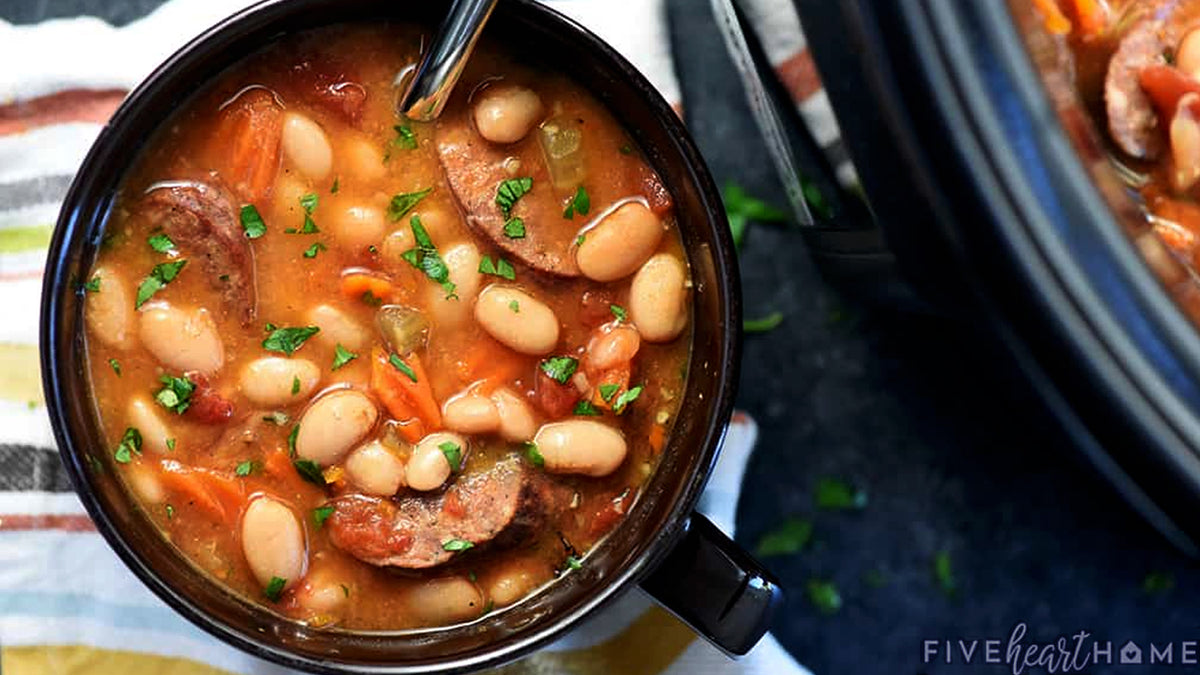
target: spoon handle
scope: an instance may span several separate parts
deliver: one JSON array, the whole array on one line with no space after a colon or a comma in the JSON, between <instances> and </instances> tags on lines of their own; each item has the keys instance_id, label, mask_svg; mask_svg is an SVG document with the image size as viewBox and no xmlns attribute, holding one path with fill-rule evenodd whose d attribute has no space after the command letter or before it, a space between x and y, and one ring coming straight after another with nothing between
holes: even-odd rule
<instances>
[{"instance_id":1,"label":"spoon handle","mask_svg":"<svg viewBox=\"0 0 1200 675\"><path fill-rule=\"evenodd\" d=\"M497 0L454 0L448 15L426 52L400 103L400 112L408 118L419 121L431 121L439 116L467 62L487 20L495 7Z\"/></svg>"}]
</instances>

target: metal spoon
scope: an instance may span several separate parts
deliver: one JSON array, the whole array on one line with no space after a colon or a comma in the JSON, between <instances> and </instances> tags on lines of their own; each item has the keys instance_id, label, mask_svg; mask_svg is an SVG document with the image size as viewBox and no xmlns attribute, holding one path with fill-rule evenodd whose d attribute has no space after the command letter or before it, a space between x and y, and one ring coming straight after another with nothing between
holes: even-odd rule
<instances>
[{"instance_id":1,"label":"metal spoon","mask_svg":"<svg viewBox=\"0 0 1200 675\"><path fill-rule=\"evenodd\" d=\"M447 17L427 50L399 104L399 111L410 119L421 121L431 121L440 115L471 54L485 23L495 7L497 0L454 0Z\"/></svg>"}]
</instances>

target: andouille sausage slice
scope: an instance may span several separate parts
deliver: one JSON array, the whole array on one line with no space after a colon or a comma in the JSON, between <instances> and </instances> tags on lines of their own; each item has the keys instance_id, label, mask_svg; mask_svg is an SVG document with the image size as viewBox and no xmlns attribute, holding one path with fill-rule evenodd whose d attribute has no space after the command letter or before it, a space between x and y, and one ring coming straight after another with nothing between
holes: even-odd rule
<instances>
[{"instance_id":1,"label":"andouille sausage slice","mask_svg":"<svg viewBox=\"0 0 1200 675\"><path fill-rule=\"evenodd\" d=\"M408 497L392 500L353 494L340 497L333 502L334 510L325 525L333 545L362 561L373 565L415 569L431 568L449 562L457 553L444 549L447 542L459 539L477 546L490 542L501 543L519 541L535 529L548 511L563 507L567 495L516 457L503 461L487 472L461 478L442 495L435 497Z\"/></svg>"},{"instance_id":2,"label":"andouille sausage slice","mask_svg":"<svg viewBox=\"0 0 1200 675\"><path fill-rule=\"evenodd\" d=\"M140 215L162 229L188 257L202 261L205 274L213 288L221 292L224 305L243 325L248 325L254 318L256 311L255 269L253 251L238 222L238 216L229 195L221 188L197 181L167 181L152 186L140 203Z\"/></svg>"},{"instance_id":3,"label":"andouille sausage slice","mask_svg":"<svg viewBox=\"0 0 1200 675\"><path fill-rule=\"evenodd\" d=\"M1164 62L1164 53L1168 47L1166 23L1151 17L1136 24L1124 37L1110 60L1105 79L1105 102L1109 129L1112 139L1121 150L1130 156L1142 159L1156 159L1163 150L1164 136L1151 102L1140 85L1140 73L1145 67Z\"/></svg>"}]
</instances>

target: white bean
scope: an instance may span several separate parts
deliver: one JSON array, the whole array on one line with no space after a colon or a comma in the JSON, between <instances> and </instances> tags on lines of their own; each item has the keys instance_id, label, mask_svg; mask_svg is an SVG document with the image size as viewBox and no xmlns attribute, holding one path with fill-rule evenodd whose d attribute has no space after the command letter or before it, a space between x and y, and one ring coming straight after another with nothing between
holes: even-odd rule
<instances>
[{"instance_id":1,"label":"white bean","mask_svg":"<svg viewBox=\"0 0 1200 675\"><path fill-rule=\"evenodd\" d=\"M284 173L278 178L272 193L273 209L280 214L286 214L288 218L302 221L301 213L302 207L300 200L309 190L304 180L294 174Z\"/></svg>"},{"instance_id":2,"label":"white bean","mask_svg":"<svg viewBox=\"0 0 1200 675\"><path fill-rule=\"evenodd\" d=\"M296 452L299 457L313 461L322 466L334 465L375 426L379 414L374 402L364 394L354 389L343 389L331 392L320 397L303 413L295 444Z\"/></svg>"},{"instance_id":3,"label":"white bean","mask_svg":"<svg viewBox=\"0 0 1200 675\"><path fill-rule=\"evenodd\" d=\"M99 290L88 292L86 307L86 322L92 336L108 347L124 350L134 345L134 320L133 300L122 276L117 272L106 267L99 267L94 270L92 278L99 281Z\"/></svg>"},{"instance_id":4,"label":"white bean","mask_svg":"<svg viewBox=\"0 0 1200 675\"><path fill-rule=\"evenodd\" d=\"M533 91L520 86L495 85L484 90L475 104L474 117L476 127L482 137L494 143L508 144L521 140L542 117L544 110L540 97Z\"/></svg>"},{"instance_id":5,"label":"white bean","mask_svg":"<svg viewBox=\"0 0 1200 675\"><path fill-rule=\"evenodd\" d=\"M500 416L496 406L491 399L479 394L467 392L451 398L443 405L442 414L444 426L449 430L470 435L493 433L500 428Z\"/></svg>"},{"instance_id":6,"label":"white bean","mask_svg":"<svg viewBox=\"0 0 1200 675\"><path fill-rule=\"evenodd\" d=\"M325 568L309 569L302 585L296 592L296 598L300 605L310 613L320 615L330 615L335 613L345 605L348 599L347 593L343 588L343 583L332 573Z\"/></svg>"},{"instance_id":7,"label":"white bean","mask_svg":"<svg viewBox=\"0 0 1200 675\"><path fill-rule=\"evenodd\" d=\"M245 365L240 373L240 390L253 403L263 406L277 406L307 399L319 383L321 376L320 368L310 360L298 358L271 357L259 358Z\"/></svg>"},{"instance_id":8,"label":"white bean","mask_svg":"<svg viewBox=\"0 0 1200 675\"><path fill-rule=\"evenodd\" d=\"M164 454L170 451L167 441L173 437L170 430L154 409L155 404L139 396L130 400L128 408L128 426L138 429L142 437L144 449L160 454Z\"/></svg>"},{"instance_id":9,"label":"white bean","mask_svg":"<svg viewBox=\"0 0 1200 675\"><path fill-rule=\"evenodd\" d=\"M620 432L600 422L589 420L570 420L543 425L533 438L544 461L545 470L552 473L579 474L595 477L607 476L619 467L624 460L627 450L626 442Z\"/></svg>"},{"instance_id":10,"label":"white bean","mask_svg":"<svg viewBox=\"0 0 1200 675\"><path fill-rule=\"evenodd\" d=\"M493 579L488 587L488 597L496 607L503 607L513 604L528 595L538 584L538 578L531 572L524 569L507 570Z\"/></svg>"},{"instance_id":11,"label":"white bean","mask_svg":"<svg viewBox=\"0 0 1200 675\"><path fill-rule=\"evenodd\" d=\"M513 350L530 355L544 355L550 353L559 341L559 320L550 307L522 291L494 284L484 289L480 294L474 310L475 318L489 335Z\"/></svg>"},{"instance_id":12,"label":"white bean","mask_svg":"<svg viewBox=\"0 0 1200 675\"><path fill-rule=\"evenodd\" d=\"M1175 55L1175 64L1177 68L1194 79L1200 77L1200 29L1193 28L1181 40Z\"/></svg>"},{"instance_id":13,"label":"white bean","mask_svg":"<svg viewBox=\"0 0 1200 675\"><path fill-rule=\"evenodd\" d=\"M609 282L624 278L638 269L655 251L664 233L664 228L660 220L653 212L640 202L628 202L605 217L596 225L585 233L584 241L577 247L576 258L580 270L584 276L594 281Z\"/></svg>"},{"instance_id":14,"label":"white bean","mask_svg":"<svg viewBox=\"0 0 1200 675\"><path fill-rule=\"evenodd\" d=\"M631 283L629 303L630 317L642 338L649 342L670 342L678 336L687 323L687 275L683 263L672 254L663 253L653 256L638 272Z\"/></svg>"},{"instance_id":15,"label":"white bean","mask_svg":"<svg viewBox=\"0 0 1200 675\"><path fill-rule=\"evenodd\" d=\"M281 145L284 153L302 174L313 180L324 180L330 172L332 165L332 149L325 131L311 118L296 112L287 112L284 117L281 140Z\"/></svg>"},{"instance_id":16,"label":"white bean","mask_svg":"<svg viewBox=\"0 0 1200 675\"><path fill-rule=\"evenodd\" d=\"M163 486L154 471L141 462L128 464L125 475L127 480L134 493L143 504L152 505L162 503L165 499L165 494Z\"/></svg>"},{"instance_id":17,"label":"white bean","mask_svg":"<svg viewBox=\"0 0 1200 675\"><path fill-rule=\"evenodd\" d=\"M409 589L406 603L411 614L425 625L443 625L475 618L483 614L484 606L482 595L477 587L466 578L456 576L432 579Z\"/></svg>"},{"instance_id":18,"label":"white bean","mask_svg":"<svg viewBox=\"0 0 1200 675\"><path fill-rule=\"evenodd\" d=\"M406 469L406 480L409 487L419 491L428 491L441 487L450 476L452 468L441 448L442 444L450 443L458 446L464 459L468 449L467 441L456 433L438 432L423 437L414 448Z\"/></svg>"},{"instance_id":19,"label":"white bean","mask_svg":"<svg viewBox=\"0 0 1200 675\"><path fill-rule=\"evenodd\" d=\"M386 165L383 160L383 151L380 145L364 135L354 134L340 144L337 152L340 171L347 177L353 177L353 185L363 180L370 181L376 181L383 178L386 174ZM352 179L348 178L346 182L350 183Z\"/></svg>"},{"instance_id":20,"label":"white bean","mask_svg":"<svg viewBox=\"0 0 1200 675\"><path fill-rule=\"evenodd\" d=\"M386 227L384 214L381 209L364 205L351 205L349 206L336 206L322 216L322 226L328 225L336 243L351 250L360 251L381 243Z\"/></svg>"},{"instance_id":21,"label":"white bean","mask_svg":"<svg viewBox=\"0 0 1200 675\"><path fill-rule=\"evenodd\" d=\"M500 418L499 433L501 437L510 442L524 442L532 439L537 430L537 424L529 404L521 397L511 390L506 388L501 388L492 393L491 399L496 408Z\"/></svg>"},{"instance_id":22,"label":"white bean","mask_svg":"<svg viewBox=\"0 0 1200 675\"><path fill-rule=\"evenodd\" d=\"M461 325L470 315L471 302L478 296L481 277L478 269L481 257L477 248L469 242L454 245L444 250L442 257L448 269L449 280L455 284L457 298L447 298L445 291L438 285L426 284L427 302L436 324L446 328L452 328Z\"/></svg>"},{"instance_id":23,"label":"white bean","mask_svg":"<svg viewBox=\"0 0 1200 675\"><path fill-rule=\"evenodd\" d=\"M198 371L205 374L212 374L220 370L224 362L224 349L214 321L205 309L186 310L163 303L152 305L145 306L140 313L140 338L145 347L162 363L172 369L180 371Z\"/></svg>"},{"instance_id":24,"label":"white bean","mask_svg":"<svg viewBox=\"0 0 1200 675\"><path fill-rule=\"evenodd\" d=\"M304 575L307 562L307 556L303 529L296 515L289 507L272 497L260 496L250 502L242 516L241 531L243 552L252 573L261 586L267 587L274 577L285 580L285 588L289 588L296 584Z\"/></svg>"},{"instance_id":25,"label":"white bean","mask_svg":"<svg viewBox=\"0 0 1200 675\"><path fill-rule=\"evenodd\" d=\"M314 338L330 347L340 344L345 348L355 352L366 345L367 334L358 322L340 310L328 304L322 304L311 308L306 315L306 321L308 325L315 325L320 329Z\"/></svg>"},{"instance_id":26,"label":"white bean","mask_svg":"<svg viewBox=\"0 0 1200 675\"><path fill-rule=\"evenodd\" d=\"M384 497L392 496L404 485L406 468L405 463L378 440L372 440L351 452L345 460L344 469L349 480L366 494Z\"/></svg>"}]
</instances>

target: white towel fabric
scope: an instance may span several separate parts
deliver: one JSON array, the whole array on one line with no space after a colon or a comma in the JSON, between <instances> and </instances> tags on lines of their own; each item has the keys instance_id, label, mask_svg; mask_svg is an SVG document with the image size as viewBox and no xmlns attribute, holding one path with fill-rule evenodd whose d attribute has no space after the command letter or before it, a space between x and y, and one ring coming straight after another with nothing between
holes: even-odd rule
<instances>
[{"instance_id":1,"label":"white towel fabric","mask_svg":"<svg viewBox=\"0 0 1200 675\"><path fill-rule=\"evenodd\" d=\"M53 441L37 381L38 300L47 240L66 186L101 127L100 121L62 121L28 130L5 130L5 112L32 100L74 90L128 90L201 29L246 6L246 0L172 0L147 17L119 29L86 16L18 27L0 21L0 136L0 303L6 318L0 325L0 467L26 466L29 475L7 476L0 486L24 486L0 492L0 671L8 675L44 672L104 673L120 669L127 675L161 672L168 666L176 674L217 672L250 673L282 673L283 669L229 648L183 620L141 585L93 531L73 493L53 492L56 472ZM547 0L549 4L597 32L637 65L674 105L679 103L661 0ZM515 672L572 673L575 661L561 656L598 648L603 668L603 648L656 612L646 598L636 591L564 638L518 665ZM739 661L728 660L700 639L690 638L659 673L807 675L769 635L749 656ZM733 533L736 502L757 429L748 417L739 416L732 425L723 452L701 507L725 532ZM798 24L779 25L763 38L783 62L789 49L804 47Z\"/></svg>"}]
</instances>

